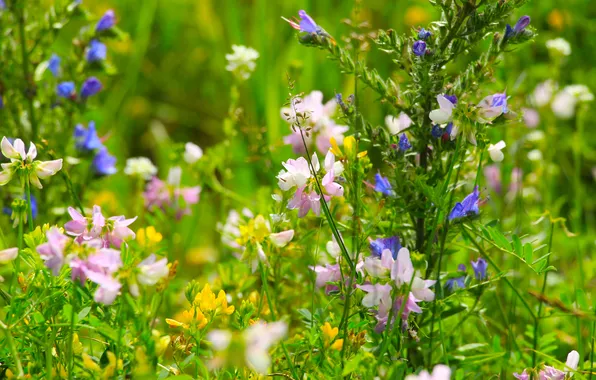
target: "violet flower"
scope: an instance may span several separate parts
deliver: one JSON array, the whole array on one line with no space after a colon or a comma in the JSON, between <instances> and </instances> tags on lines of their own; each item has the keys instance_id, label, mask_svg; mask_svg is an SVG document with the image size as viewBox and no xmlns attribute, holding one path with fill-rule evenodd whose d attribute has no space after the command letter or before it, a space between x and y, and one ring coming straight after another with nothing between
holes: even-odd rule
<instances>
[{"instance_id":1,"label":"violet flower","mask_svg":"<svg viewBox=\"0 0 596 380\"><path fill-rule=\"evenodd\" d=\"M417 56L424 56L426 53L426 42L422 40L417 40L412 46L412 52Z\"/></svg>"},{"instance_id":2,"label":"violet flower","mask_svg":"<svg viewBox=\"0 0 596 380\"><path fill-rule=\"evenodd\" d=\"M471 194L465 197L463 201L456 204L451 211L448 218L450 222L455 219L463 218L468 216L477 215L479 214L479 197L480 195L479 190L477 185Z\"/></svg>"},{"instance_id":3,"label":"violet flower","mask_svg":"<svg viewBox=\"0 0 596 380\"><path fill-rule=\"evenodd\" d=\"M116 21L116 19L115 14L113 10L109 10L104 13L104 14L100 19L96 25L96 32L100 32L109 29L115 25Z\"/></svg>"}]
</instances>

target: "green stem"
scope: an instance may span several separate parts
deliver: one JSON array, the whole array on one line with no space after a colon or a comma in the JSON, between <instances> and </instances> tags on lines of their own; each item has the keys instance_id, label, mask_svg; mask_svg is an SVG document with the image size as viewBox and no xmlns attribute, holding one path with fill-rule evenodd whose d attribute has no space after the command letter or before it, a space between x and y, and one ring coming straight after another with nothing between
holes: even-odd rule
<instances>
[{"instance_id":1,"label":"green stem","mask_svg":"<svg viewBox=\"0 0 596 380\"><path fill-rule=\"evenodd\" d=\"M14 261L15 271L12 277L11 282L9 289L9 293L13 296L13 291L17 281L20 270L20 264L21 258L20 256L22 252L23 244L23 222L22 218L19 219L18 234L18 254Z\"/></svg>"},{"instance_id":2,"label":"green stem","mask_svg":"<svg viewBox=\"0 0 596 380\"><path fill-rule=\"evenodd\" d=\"M17 378L23 378L24 374L21 362L15 345L8 325L0 321L0 328L4 333L6 337L7 342L17 368Z\"/></svg>"},{"instance_id":3,"label":"green stem","mask_svg":"<svg viewBox=\"0 0 596 380\"><path fill-rule=\"evenodd\" d=\"M35 115L35 109L33 99L33 90L29 88L31 81L29 69L29 55L27 49L25 23L25 6L24 5L15 6L15 9L19 9L19 14L17 15L20 39L21 41L22 69L23 69L24 81L26 87L24 95L28 102L29 118L32 131L32 141L36 141L38 136L38 127Z\"/></svg>"},{"instance_id":4,"label":"green stem","mask_svg":"<svg viewBox=\"0 0 596 380\"><path fill-rule=\"evenodd\" d=\"M28 214L28 220L29 232L33 232L33 222L32 205L31 198L30 183L28 179L28 177L25 181L25 186L27 198Z\"/></svg>"},{"instance_id":5,"label":"green stem","mask_svg":"<svg viewBox=\"0 0 596 380\"><path fill-rule=\"evenodd\" d=\"M67 345L68 361L67 359L68 371L68 379L71 380L73 379L73 367L74 363L73 346L73 341L75 325L75 296L77 293L76 287L77 285L76 281L72 284L73 293L71 298L72 302L71 307L69 338Z\"/></svg>"}]
</instances>

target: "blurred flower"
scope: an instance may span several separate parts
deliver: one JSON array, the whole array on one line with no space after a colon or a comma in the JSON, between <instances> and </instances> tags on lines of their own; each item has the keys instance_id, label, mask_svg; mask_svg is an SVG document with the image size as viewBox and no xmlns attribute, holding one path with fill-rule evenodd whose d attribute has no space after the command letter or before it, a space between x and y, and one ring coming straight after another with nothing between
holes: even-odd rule
<instances>
[{"instance_id":1,"label":"blurred flower","mask_svg":"<svg viewBox=\"0 0 596 380\"><path fill-rule=\"evenodd\" d=\"M338 288L336 285L328 284L328 282L336 282L341 280L341 272L339 264L326 264L323 266L320 265L308 267L315 272L316 276L315 284L317 288L325 287L325 292L328 294L333 291L338 290Z\"/></svg>"},{"instance_id":2,"label":"blurred flower","mask_svg":"<svg viewBox=\"0 0 596 380\"><path fill-rule=\"evenodd\" d=\"M153 164L149 158L145 157L136 157L127 159L125 168L124 173L130 176L137 176L146 180L150 180L153 176L157 174L158 169Z\"/></svg>"},{"instance_id":3,"label":"blurred flower","mask_svg":"<svg viewBox=\"0 0 596 380\"><path fill-rule=\"evenodd\" d=\"M449 215L449 221L465 217L472 215L478 215L479 213L478 202L479 204L479 190L477 185L471 194L465 197L461 203L459 202L454 206Z\"/></svg>"},{"instance_id":4,"label":"blurred flower","mask_svg":"<svg viewBox=\"0 0 596 380\"><path fill-rule=\"evenodd\" d=\"M412 146L409 141L407 135L404 133L400 135L399 143L398 144L399 148L401 151L405 151L411 148Z\"/></svg>"},{"instance_id":5,"label":"blurred flower","mask_svg":"<svg viewBox=\"0 0 596 380\"><path fill-rule=\"evenodd\" d=\"M387 115L385 118L385 123L388 129L392 135L395 135L410 127L412 123L412 121L408 115L403 112L401 112L398 117L391 115Z\"/></svg>"},{"instance_id":6,"label":"blurred flower","mask_svg":"<svg viewBox=\"0 0 596 380\"><path fill-rule=\"evenodd\" d=\"M538 111L532 108L522 108L522 114L523 120L525 124L528 128L534 128L538 126L540 122L540 116Z\"/></svg>"},{"instance_id":7,"label":"blurred flower","mask_svg":"<svg viewBox=\"0 0 596 380\"><path fill-rule=\"evenodd\" d=\"M408 8L404 14L404 20L405 24L410 26L415 25L424 24L428 21L429 17L429 13L422 7L414 5Z\"/></svg>"},{"instance_id":8,"label":"blurred flower","mask_svg":"<svg viewBox=\"0 0 596 380\"><path fill-rule=\"evenodd\" d=\"M482 258L478 258L478 260L476 261L471 261L471 263L474 273L476 279L480 281L484 280L486 277L486 273L488 266L487 262Z\"/></svg>"},{"instance_id":9,"label":"blurred flower","mask_svg":"<svg viewBox=\"0 0 596 380\"><path fill-rule=\"evenodd\" d=\"M417 40L412 46L412 51L415 55L420 56L421 56L425 55L426 51L426 42L422 40Z\"/></svg>"},{"instance_id":10,"label":"blurred flower","mask_svg":"<svg viewBox=\"0 0 596 380\"><path fill-rule=\"evenodd\" d=\"M569 119L575 115L576 108L578 103L586 102L590 102L594 100L594 96L586 85L569 85L564 88L558 93L555 96L551 105L551 109L558 118L563 119Z\"/></svg>"},{"instance_id":11,"label":"blurred flower","mask_svg":"<svg viewBox=\"0 0 596 380\"><path fill-rule=\"evenodd\" d=\"M564 26L565 22L565 19L563 14L560 10L556 9L554 9L548 14L547 19L548 25L557 30L562 30Z\"/></svg>"},{"instance_id":12,"label":"blurred flower","mask_svg":"<svg viewBox=\"0 0 596 380\"><path fill-rule=\"evenodd\" d=\"M0 250L0 264L5 264L15 259L18 255L18 248L14 247L15 248L11 248Z\"/></svg>"},{"instance_id":13,"label":"blurred flower","mask_svg":"<svg viewBox=\"0 0 596 380\"><path fill-rule=\"evenodd\" d=\"M4 136L0 142L2 154L12 162L2 164L0 175L0 186L6 185L16 173L33 185L41 189L43 187L39 179L44 179L54 175L62 168L62 159L47 161L34 160L37 156L37 150L35 145L31 142L28 150L26 153L24 142L20 139L14 140L14 145Z\"/></svg>"},{"instance_id":14,"label":"blurred flower","mask_svg":"<svg viewBox=\"0 0 596 380\"><path fill-rule=\"evenodd\" d=\"M203 152L201 148L197 145L191 142L187 142L185 145L184 159L187 163L192 165L196 162L203 156Z\"/></svg>"},{"instance_id":15,"label":"blurred flower","mask_svg":"<svg viewBox=\"0 0 596 380\"><path fill-rule=\"evenodd\" d=\"M432 33L424 28L420 28L420 29L418 32L418 38L422 40L426 40L432 36Z\"/></svg>"},{"instance_id":16,"label":"blurred flower","mask_svg":"<svg viewBox=\"0 0 596 380\"><path fill-rule=\"evenodd\" d=\"M151 255L142 261L138 265L139 274L137 275L137 279L142 285L153 286L160 280L168 275L169 271L166 258L157 261L155 254L151 254Z\"/></svg>"},{"instance_id":17,"label":"blurred flower","mask_svg":"<svg viewBox=\"0 0 596 380\"><path fill-rule=\"evenodd\" d=\"M160 208L164 210L171 207L176 213L176 217L180 218L191 213L191 206L199 202L201 186L187 187L181 187L180 184L182 171L180 167L172 167L168 174L168 182L165 182L156 177L152 178L147 185L143 196L145 200L145 207L150 210L156 208Z\"/></svg>"},{"instance_id":18,"label":"blurred flower","mask_svg":"<svg viewBox=\"0 0 596 380\"><path fill-rule=\"evenodd\" d=\"M290 24L291 27L302 32L308 33L323 34L324 32L321 27L318 26L315 22L303 9L298 12L300 19L299 21L294 18L293 20L289 20L281 17Z\"/></svg>"},{"instance_id":19,"label":"blurred flower","mask_svg":"<svg viewBox=\"0 0 596 380\"><path fill-rule=\"evenodd\" d=\"M513 373L513 375L516 379L521 380L530 380L530 374L528 374L526 370L525 368L521 374L517 373Z\"/></svg>"},{"instance_id":20,"label":"blurred flower","mask_svg":"<svg viewBox=\"0 0 596 380\"><path fill-rule=\"evenodd\" d=\"M375 191L376 191L388 196L394 196L395 194L389 181L387 177L383 177L380 173L376 173L375 176L375 188L374 186Z\"/></svg>"},{"instance_id":21,"label":"blurred flower","mask_svg":"<svg viewBox=\"0 0 596 380\"><path fill-rule=\"evenodd\" d=\"M102 86L101 82L95 77L89 77L83 84L81 88L80 95L82 98L86 98L94 95L101 91L103 87Z\"/></svg>"},{"instance_id":22,"label":"blurred flower","mask_svg":"<svg viewBox=\"0 0 596 380\"><path fill-rule=\"evenodd\" d=\"M96 39L92 39L86 51L86 60L90 63L105 60L107 55L107 48L105 44Z\"/></svg>"},{"instance_id":23,"label":"blurred flower","mask_svg":"<svg viewBox=\"0 0 596 380\"><path fill-rule=\"evenodd\" d=\"M537 85L533 93L530 97L531 102L538 107L542 107L546 105L550 102L553 95L557 87L556 83L551 80L547 80Z\"/></svg>"},{"instance_id":24,"label":"blurred flower","mask_svg":"<svg viewBox=\"0 0 596 380\"><path fill-rule=\"evenodd\" d=\"M530 151L529 151L527 155L528 159L535 162L541 161L543 160L543 156L541 151L538 149L534 149Z\"/></svg>"},{"instance_id":25,"label":"blurred flower","mask_svg":"<svg viewBox=\"0 0 596 380\"><path fill-rule=\"evenodd\" d=\"M277 176L278 180L278 185L282 190L286 191L294 187L300 188L306 185L307 181L312 177L308 162L304 157L299 157L297 160L289 159L285 162L281 162L285 170L282 169Z\"/></svg>"},{"instance_id":26,"label":"blurred flower","mask_svg":"<svg viewBox=\"0 0 596 380\"><path fill-rule=\"evenodd\" d=\"M539 372L539 376L540 380L561 380L572 377L579 363L580 357L578 351L572 350L574 351L569 352L565 365L565 370L559 370L551 366L544 366L544 369Z\"/></svg>"},{"instance_id":27,"label":"blurred flower","mask_svg":"<svg viewBox=\"0 0 596 380\"><path fill-rule=\"evenodd\" d=\"M59 56L53 53L48 62L48 69L50 70L54 77L59 77L60 75L60 66L61 60Z\"/></svg>"},{"instance_id":28,"label":"blurred flower","mask_svg":"<svg viewBox=\"0 0 596 380\"><path fill-rule=\"evenodd\" d=\"M116 21L116 19L115 14L113 10L109 10L104 13L104 14L100 19L96 25L95 31L100 32L109 29L115 25Z\"/></svg>"},{"instance_id":29,"label":"blurred flower","mask_svg":"<svg viewBox=\"0 0 596 380\"><path fill-rule=\"evenodd\" d=\"M324 346L329 347L336 350L340 350L343 346L343 339L339 339L334 342L334 341L337 336L339 332L338 326L333 328L329 322L325 322L321 329L323 337ZM332 344L330 343L335 342Z\"/></svg>"},{"instance_id":30,"label":"blurred flower","mask_svg":"<svg viewBox=\"0 0 596 380\"><path fill-rule=\"evenodd\" d=\"M110 155L106 147L101 147L93 159L92 164L93 169L96 174L102 176L111 175L117 172L115 165L117 160L114 156Z\"/></svg>"},{"instance_id":31,"label":"blurred flower","mask_svg":"<svg viewBox=\"0 0 596 380\"><path fill-rule=\"evenodd\" d=\"M421 371L417 376L413 374L406 376L405 380L449 380L451 376L451 370L448 366L441 364L437 364L433 369L432 374L425 370Z\"/></svg>"},{"instance_id":32,"label":"blurred flower","mask_svg":"<svg viewBox=\"0 0 596 380\"><path fill-rule=\"evenodd\" d=\"M151 226L146 227L148 228L141 228L137 230L136 237L136 241L142 246L147 247L151 247L161 242L163 237L162 234L156 231L155 227Z\"/></svg>"},{"instance_id":33,"label":"blurred flower","mask_svg":"<svg viewBox=\"0 0 596 380\"><path fill-rule=\"evenodd\" d=\"M242 80L247 80L256 67L256 61L259 57L259 53L253 49L245 46L237 45L232 45L233 53L231 54L226 54L227 63L226 70L231 72Z\"/></svg>"},{"instance_id":34,"label":"blurred flower","mask_svg":"<svg viewBox=\"0 0 596 380\"><path fill-rule=\"evenodd\" d=\"M486 97L476 106L479 110L479 122L489 123L493 120L501 115L505 115L506 117L513 116L509 111L507 104L507 98L506 93L497 93Z\"/></svg>"},{"instance_id":35,"label":"blurred flower","mask_svg":"<svg viewBox=\"0 0 596 380\"><path fill-rule=\"evenodd\" d=\"M506 26L505 39L507 39L515 36L519 34L524 31L527 26L529 25L531 20L529 16L526 16L528 15L520 17L520 18L512 29L508 23Z\"/></svg>"},{"instance_id":36,"label":"blurred flower","mask_svg":"<svg viewBox=\"0 0 596 380\"><path fill-rule=\"evenodd\" d=\"M499 162L503 161L504 157L502 150L506 147L506 143L502 140L495 144L496 145L490 144L488 148L489 149L487 149L491 158L493 162Z\"/></svg>"},{"instance_id":37,"label":"blurred flower","mask_svg":"<svg viewBox=\"0 0 596 380\"><path fill-rule=\"evenodd\" d=\"M99 149L103 147L103 145L97 134L95 124L93 121L90 121L87 129L81 124L77 124L74 131L75 145L76 149L83 152L88 152L93 151Z\"/></svg>"},{"instance_id":38,"label":"blurred flower","mask_svg":"<svg viewBox=\"0 0 596 380\"><path fill-rule=\"evenodd\" d=\"M437 100L439 104L439 109L432 110L429 114L430 119L436 124L445 124L451 121L452 119L453 110L455 107L456 102L453 102L448 98L444 95L437 95Z\"/></svg>"},{"instance_id":39,"label":"blurred flower","mask_svg":"<svg viewBox=\"0 0 596 380\"><path fill-rule=\"evenodd\" d=\"M563 56L569 56L571 53L571 47L568 41L562 38L558 38L546 41L546 46L549 51L552 55L556 57Z\"/></svg>"},{"instance_id":40,"label":"blurred flower","mask_svg":"<svg viewBox=\"0 0 596 380\"><path fill-rule=\"evenodd\" d=\"M57 85L56 89L56 93L59 97L66 98L71 98L75 96L76 90L74 82L69 81L67 82L62 82Z\"/></svg>"},{"instance_id":41,"label":"blurred flower","mask_svg":"<svg viewBox=\"0 0 596 380\"><path fill-rule=\"evenodd\" d=\"M64 263L64 248L70 239L66 236L56 227L52 227L46 232L47 242L39 245L36 249L40 256L44 261L47 268L49 268L54 276L58 276L59 273Z\"/></svg>"},{"instance_id":42,"label":"blurred flower","mask_svg":"<svg viewBox=\"0 0 596 380\"><path fill-rule=\"evenodd\" d=\"M371 240L369 246L371 253L381 259L382 254L385 250L389 250L393 258L396 259L399 251L402 247L400 243L400 240L398 236L394 236L386 238L380 238L373 240Z\"/></svg>"},{"instance_id":43,"label":"blurred flower","mask_svg":"<svg viewBox=\"0 0 596 380\"><path fill-rule=\"evenodd\" d=\"M268 352L271 346L275 344L287 334L288 327L286 323L281 321L267 323L259 322L247 328L244 332L244 338L246 342L246 359L248 363L254 370L263 375L266 374L271 364L271 359Z\"/></svg>"}]
</instances>

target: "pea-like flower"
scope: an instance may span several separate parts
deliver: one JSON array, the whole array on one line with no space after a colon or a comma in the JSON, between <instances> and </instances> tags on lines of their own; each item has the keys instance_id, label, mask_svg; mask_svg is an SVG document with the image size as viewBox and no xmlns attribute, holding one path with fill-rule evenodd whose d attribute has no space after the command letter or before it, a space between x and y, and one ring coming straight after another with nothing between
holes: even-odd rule
<instances>
[{"instance_id":1,"label":"pea-like flower","mask_svg":"<svg viewBox=\"0 0 596 380\"><path fill-rule=\"evenodd\" d=\"M160 280L168 275L169 271L166 258L162 258L161 260L157 260L155 254L151 254L151 255L139 263L138 268L139 272L137 275L137 279L140 283L144 285L151 286L155 285Z\"/></svg>"},{"instance_id":2,"label":"pea-like flower","mask_svg":"<svg viewBox=\"0 0 596 380\"><path fill-rule=\"evenodd\" d=\"M75 146L78 151L85 152L89 152L97 150L102 148L103 144L99 137L98 137L94 121L90 121L87 129L81 124L76 124L74 132Z\"/></svg>"},{"instance_id":3,"label":"pea-like flower","mask_svg":"<svg viewBox=\"0 0 596 380\"><path fill-rule=\"evenodd\" d=\"M16 139L13 144L4 136L0 144L2 153L6 158L10 159L10 163L1 163L2 169L0 173L0 186L6 185L12 178L15 174L19 176L40 189L43 187L40 180L47 178L57 173L62 167L62 159L47 161L36 161L37 151L35 144L31 143L28 151L26 153L24 142L20 139Z\"/></svg>"},{"instance_id":4,"label":"pea-like flower","mask_svg":"<svg viewBox=\"0 0 596 380\"><path fill-rule=\"evenodd\" d=\"M401 112L398 117L391 115L387 115L385 118L385 123L390 133L394 135L398 134L411 126L412 122L411 118L403 112Z\"/></svg>"},{"instance_id":5,"label":"pea-like flower","mask_svg":"<svg viewBox=\"0 0 596 380\"><path fill-rule=\"evenodd\" d=\"M89 63L101 61L106 59L107 53L107 49L106 45L98 40L92 39L86 51L86 59Z\"/></svg>"},{"instance_id":6,"label":"pea-like flower","mask_svg":"<svg viewBox=\"0 0 596 380\"><path fill-rule=\"evenodd\" d=\"M477 185L471 194L465 197L462 202L459 202L454 206L449 215L449 220L451 221L457 219L463 218L468 216L479 215L479 199L480 195L479 190Z\"/></svg>"},{"instance_id":7,"label":"pea-like flower","mask_svg":"<svg viewBox=\"0 0 596 380\"><path fill-rule=\"evenodd\" d=\"M5 264L15 259L18 255L18 248L14 247L15 248L11 248L0 250L0 264Z\"/></svg>"},{"instance_id":8,"label":"pea-like flower","mask_svg":"<svg viewBox=\"0 0 596 380\"><path fill-rule=\"evenodd\" d=\"M479 110L479 121L485 123L489 123L498 117L502 115L509 119L513 118L517 115L508 109L507 101L507 97L506 93L495 93L497 94L490 95L481 100L481 102L476 106Z\"/></svg>"},{"instance_id":9,"label":"pea-like flower","mask_svg":"<svg viewBox=\"0 0 596 380\"><path fill-rule=\"evenodd\" d=\"M453 113L457 100L450 99L445 95L437 95L437 101L439 104L439 109L432 110L429 114L429 118L436 124L446 124L452 121Z\"/></svg>"},{"instance_id":10,"label":"pea-like flower","mask_svg":"<svg viewBox=\"0 0 596 380\"><path fill-rule=\"evenodd\" d=\"M504 153L501 151L506 147L506 143L502 140L495 144L496 145L490 144L488 148L489 149L487 149L491 158L494 162L499 162L503 161L504 157Z\"/></svg>"}]
</instances>

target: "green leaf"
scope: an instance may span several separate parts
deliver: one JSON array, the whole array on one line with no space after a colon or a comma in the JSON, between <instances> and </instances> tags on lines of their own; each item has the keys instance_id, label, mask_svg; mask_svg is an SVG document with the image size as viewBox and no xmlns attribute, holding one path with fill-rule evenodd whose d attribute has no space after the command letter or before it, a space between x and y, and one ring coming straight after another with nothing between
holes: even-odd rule
<instances>
[{"instance_id":1,"label":"green leaf","mask_svg":"<svg viewBox=\"0 0 596 380\"><path fill-rule=\"evenodd\" d=\"M512 238L513 243L514 247L514 250L517 255L521 257L524 257L524 252L521 240L520 239L517 235L513 235Z\"/></svg>"},{"instance_id":2,"label":"green leaf","mask_svg":"<svg viewBox=\"0 0 596 380\"><path fill-rule=\"evenodd\" d=\"M470 343L472 344L467 344L459 347L458 349L457 347L457 351L462 352L480 349L488 346L488 343Z\"/></svg>"},{"instance_id":3,"label":"green leaf","mask_svg":"<svg viewBox=\"0 0 596 380\"><path fill-rule=\"evenodd\" d=\"M342 373L342 376L346 376L355 371L359 366L362 357L363 356L359 355L354 356L351 360L347 362Z\"/></svg>"},{"instance_id":4,"label":"green leaf","mask_svg":"<svg viewBox=\"0 0 596 380\"><path fill-rule=\"evenodd\" d=\"M528 264L531 264L532 263L533 251L532 245L530 243L526 243L523 248L523 256L525 260Z\"/></svg>"},{"instance_id":5,"label":"green leaf","mask_svg":"<svg viewBox=\"0 0 596 380\"><path fill-rule=\"evenodd\" d=\"M79 312L77 317L79 321L83 320L89 313L91 309L91 307L89 306L84 308Z\"/></svg>"}]
</instances>

